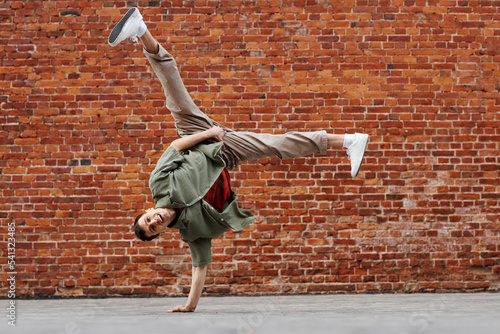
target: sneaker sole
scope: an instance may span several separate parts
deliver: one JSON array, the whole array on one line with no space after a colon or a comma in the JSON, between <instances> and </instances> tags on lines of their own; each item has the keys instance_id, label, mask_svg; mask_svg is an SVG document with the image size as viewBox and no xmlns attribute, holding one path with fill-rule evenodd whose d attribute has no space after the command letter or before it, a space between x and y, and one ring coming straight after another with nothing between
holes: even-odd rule
<instances>
[{"instance_id":1,"label":"sneaker sole","mask_svg":"<svg viewBox=\"0 0 500 334\"><path fill-rule=\"evenodd\" d=\"M359 167L354 176L351 177L356 177L359 173L360 170L363 163L364 157L366 150L370 137L368 135L367 141L366 141L362 156L360 165L359 166Z\"/></svg>"},{"instance_id":2,"label":"sneaker sole","mask_svg":"<svg viewBox=\"0 0 500 334\"><path fill-rule=\"evenodd\" d=\"M111 45L114 43L120 34L124 25L132 14L138 9L134 7L135 8L131 8L113 29L108 39L108 43Z\"/></svg>"}]
</instances>

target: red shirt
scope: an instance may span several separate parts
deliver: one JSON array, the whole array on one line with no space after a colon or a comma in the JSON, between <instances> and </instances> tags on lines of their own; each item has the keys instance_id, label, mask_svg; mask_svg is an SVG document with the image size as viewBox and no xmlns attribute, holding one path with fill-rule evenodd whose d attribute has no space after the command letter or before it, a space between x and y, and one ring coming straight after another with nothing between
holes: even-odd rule
<instances>
[{"instance_id":1,"label":"red shirt","mask_svg":"<svg viewBox=\"0 0 500 334\"><path fill-rule=\"evenodd\" d=\"M224 207L225 202L229 199L231 194L230 179L229 173L227 169L228 168L224 168L220 175L204 197L203 198L206 202L216 209L218 212L222 212ZM173 226L176 222L182 211L182 208L173 208L176 214L176 218L168 226Z\"/></svg>"},{"instance_id":2,"label":"red shirt","mask_svg":"<svg viewBox=\"0 0 500 334\"><path fill-rule=\"evenodd\" d=\"M230 177L227 168L224 168L217 180L215 182L203 198L206 202L216 209L218 212L222 212L224 207L226 200L230 198L231 193L230 182Z\"/></svg>"}]
</instances>

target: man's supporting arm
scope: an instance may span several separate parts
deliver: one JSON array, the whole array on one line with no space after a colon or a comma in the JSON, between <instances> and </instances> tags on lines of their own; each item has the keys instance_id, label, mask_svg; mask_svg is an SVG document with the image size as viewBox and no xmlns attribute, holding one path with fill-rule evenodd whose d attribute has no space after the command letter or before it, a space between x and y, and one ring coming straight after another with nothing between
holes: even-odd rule
<instances>
[{"instance_id":1,"label":"man's supporting arm","mask_svg":"<svg viewBox=\"0 0 500 334\"><path fill-rule=\"evenodd\" d=\"M191 289L188 298L187 305L179 305L170 310L166 311L169 313L178 312L193 312L196 308L201 295L203 290L204 284L206 277L207 269L207 265L196 267L194 265L192 268L192 280Z\"/></svg>"},{"instance_id":2,"label":"man's supporting arm","mask_svg":"<svg viewBox=\"0 0 500 334\"><path fill-rule=\"evenodd\" d=\"M188 149L207 139L213 138L218 141L222 141L225 134L225 130L217 126L215 126L210 129L180 138L173 141L170 146L177 150L179 153L184 150Z\"/></svg>"}]
</instances>

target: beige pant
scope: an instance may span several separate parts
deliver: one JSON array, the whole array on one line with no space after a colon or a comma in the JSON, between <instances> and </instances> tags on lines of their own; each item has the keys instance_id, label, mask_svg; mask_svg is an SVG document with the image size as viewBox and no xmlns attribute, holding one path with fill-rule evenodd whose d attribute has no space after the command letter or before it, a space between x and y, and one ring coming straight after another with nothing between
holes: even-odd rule
<instances>
[{"instance_id":1,"label":"beige pant","mask_svg":"<svg viewBox=\"0 0 500 334\"><path fill-rule=\"evenodd\" d=\"M277 156L282 159L286 159L304 156L314 153L325 154L327 149L327 131L305 132L289 132L285 134L275 135L235 131L219 124L208 117L193 102L182 81L174 58L159 44L159 52L154 54L144 51L164 89L166 97L166 105L174 117L176 129L180 137L209 129L215 125L220 126L227 131L223 141L225 148L221 151L228 163L228 168L231 169L237 166L239 162Z\"/></svg>"}]
</instances>

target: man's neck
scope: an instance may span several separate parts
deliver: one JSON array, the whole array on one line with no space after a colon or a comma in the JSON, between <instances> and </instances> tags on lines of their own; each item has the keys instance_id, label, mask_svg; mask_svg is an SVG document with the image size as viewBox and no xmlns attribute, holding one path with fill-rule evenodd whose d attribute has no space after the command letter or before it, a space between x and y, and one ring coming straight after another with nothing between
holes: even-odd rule
<instances>
[{"instance_id":1,"label":"man's neck","mask_svg":"<svg viewBox=\"0 0 500 334\"><path fill-rule=\"evenodd\" d=\"M172 220L168 223L167 227L170 228L176 224L178 216L176 210L171 208L165 208L169 213L172 218Z\"/></svg>"}]
</instances>

